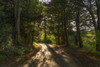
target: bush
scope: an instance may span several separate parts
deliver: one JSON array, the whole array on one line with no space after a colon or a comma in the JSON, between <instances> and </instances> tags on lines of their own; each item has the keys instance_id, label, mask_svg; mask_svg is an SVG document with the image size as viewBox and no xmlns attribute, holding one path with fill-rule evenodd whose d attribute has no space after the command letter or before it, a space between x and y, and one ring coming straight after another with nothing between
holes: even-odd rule
<instances>
[{"instance_id":1,"label":"bush","mask_svg":"<svg viewBox=\"0 0 100 67\"><path fill-rule=\"evenodd\" d=\"M6 60L7 58L8 57L4 55L0 55L0 61Z\"/></svg>"},{"instance_id":2,"label":"bush","mask_svg":"<svg viewBox=\"0 0 100 67\"><path fill-rule=\"evenodd\" d=\"M16 56L20 56L30 52L33 50L33 46L6 46L5 48L0 51L0 55L7 56L7 57Z\"/></svg>"},{"instance_id":3,"label":"bush","mask_svg":"<svg viewBox=\"0 0 100 67\"><path fill-rule=\"evenodd\" d=\"M51 44L52 42L52 40L48 38L46 39L42 42L47 43Z\"/></svg>"},{"instance_id":4,"label":"bush","mask_svg":"<svg viewBox=\"0 0 100 67\"><path fill-rule=\"evenodd\" d=\"M7 46L9 44L10 46L12 39L11 41L12 28L10 24L4 24L0 23L0 48Z\"/></svg>"},{"instance_id":5,"label":"bush","mask_svg":"<svg viewBox=\"0 0 100 67\"><path fill-rule=\"evenodd\" d=\"M93 56L99 57L100 59L100 52L95 50L92 50L91 52Z\"/></svg>"},{"instance_id":6,"label":"bush","mask_svg":"<svg viewBox=\"0 0 100 67\"><path fill-rule=\"evenodd\" d=\"M27 46L23 46L25 47L23 49L25 54L30 52L34 50L34 47L31 45Z\"/></svg>"},{"instance_id":7,"label":"bush","mask_svg":"<svg viewBox=\"0 0 100 67\"><path fill-rule=\"evenodd\" d=\"M7 47L0 51L0 54L4 55L8 57L9 57L13 55L22 55L22 50L17 48L16 46L16 48L13 46L7 46Z\"/></svg>"}]
</instances>

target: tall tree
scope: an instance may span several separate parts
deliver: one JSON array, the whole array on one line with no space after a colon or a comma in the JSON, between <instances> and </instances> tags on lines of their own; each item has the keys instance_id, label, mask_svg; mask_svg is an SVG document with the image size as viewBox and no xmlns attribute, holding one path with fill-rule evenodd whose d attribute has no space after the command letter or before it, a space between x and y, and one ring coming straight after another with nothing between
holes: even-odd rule
<instances>
[{"instance_id":1,"label":"tall tree","mask_svg":"<svg viewBox=\"0 0 100 67\"><path fill-rule=\"evenodd\" d=\"M66 11L66 2L65 0L64 7L64 13L63 11L64 15L63 13L64 19L64 31L65 39L64 37L65 42L64 40L66 46L69 46L69 42L68 39L69 41L68 36L68 32L67 27L68 29L67 24L67 19L66 14L67 16Z\"/></svg>"},{"instance_id":2,"label":"tall tree","mask_svg":"<svg viewBox=\"0 0 100 67\"><path fill-rule=\"evenodd\" d=\"M84 0L80 0L83 1L80 3L82 3L84 7L86 7L90 14L92 18L92 21L94 22L92 22L94 26L96 34L96 50L100 51L100 38L99 40L100 36L99 38L100 34L100 31L99 33L100 27L100 1L98 0L86 0L86 2ZM94 10L92 8L93 7L97 8L94 12ZM95 15L96 15L97 15L97 23L96 20ZM84 4L86 3L90 3L88 4ZM96 10L97 13L95 14L95 13Z\"/></svg>"},{"instance_id":3,"label":"tall tree","mask_svg":"<svg viewBox=\"0 0 100 67\"><path fill-rule=\"evenodd\" d=\"M80 4L80 1L78 0L76 0L76 18L75 19L76 23L77 35L78 43L80 48L84 47L83 46L83 43L81 35L80 26L80 12L81 8L79 4Z\"/></svg>"},{"instance_id":4,"label":"tall tree","mask_svg":"<svg viewBox=\"0 0 100 67\"><path fill-rule=\"evenodd\" d=\"M15 34L16 32L15 37L16 35L15 39L16 37L16 42L20 42L20 20L21 8L21 0L15 0L15 32L16 30Z\"/></svg>"},{"instance_id":5,"label":"tall tree","mask_svg":"<svg viewBox=\"0 0 100 67\"><path fill-rule=\"evenodd\" d=\"M98 16L97 20L97 24L96 37L96 48L99 52L100 50L100 0L96 0L97 13L97 18Z\"/></svg>"}]
</instances>

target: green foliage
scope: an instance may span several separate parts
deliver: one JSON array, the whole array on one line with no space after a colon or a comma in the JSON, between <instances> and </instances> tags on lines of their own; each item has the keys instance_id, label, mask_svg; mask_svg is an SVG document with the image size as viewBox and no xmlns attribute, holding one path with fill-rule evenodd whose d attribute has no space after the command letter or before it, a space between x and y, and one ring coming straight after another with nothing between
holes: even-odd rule
<instances>
[{"instance_id":1,"label":"green foliage","mask_svg":"<svg viewBox=\"0 0 100 67\"><path fill-rule=\"evenodd\" d=\"M24 54L28 53L34 50L35 48L31 45L25 45L21 46L20 52L21 50L23 53Z\"/></svg>"},{"instance_id":2,"label":"green foliage","mask_svg":"<svg viewBox=\"0 0 100 67\"><path fill-rule=\"evenodd\" d=\"M89 31L91 32L86 32L84 36L83 34L84 38L83 36L84 47L86 50L88 52L97 57L100 57L100 52L98 51L96 51L96 41L95 32L93 31Z\"/></svg>"},{"instance_id":3,"label":"green foliage","mask_svg":"<svg viewBox=\"0 0 100 67\"><path fill-rule=\"evenodd\" d=\"M34 47L33 49L33 46L6 46L4 49L0 50L0 60L5 60L7 58L14 56L21 56L30 52L33 51ZM4 56L4 57L3 58L3 56Z\"/></svg>"},{"instance_id":4,"label":"green foliage","mask_svg":"<svg viewBox=\"0 0 100 67\"><path fill-rule=\"evenodd\" d=\"M83 38L84 46L86 48L91 51L94 50L96 50L96 40L94 31L89 31L91 32L86 32L86 33Z\"/></svg>"},{"instance_id":5,"label":"green foliage","mask_svg":"<svg viewBox=\"0 0 100 67\"><path fill-rule=\"evenodd\" d=\"M100 30L97 30L96 33L96 47L97 51L100 51Z\"/></svg>"},{"instance_id":6,"label":"green foliage","mask_svg":"<svg viewBox=\"0 0 100 67\"><path fill-rule=\"evenodd\" d=\"M96 33L97 35L96 36L97 44L100 45L100 30L97 30Z\"/></svg>"},{"instance_id":7,"label":"green foliage","mask_svg":"<svg viewBox=\"0 0 100 67\"><path fill-rule=\"evenodd\" d=\"M92 55L93 55L100 58L100 52L95 50L93 50L91 51Z\"/></svg>"},{"instance_id":8,"label":"green foliage","mask_svg":"<svg viewBox=\"0 0 100 67\"><path fill-rule=\"evenodd\" d=\"M46 43L47 43L51 44L52 42L52 40L48 38L46 39L44 39L43 42Z\"/></svg>"},{"instance_id":9,"label":"green foliage","mask_svg":"<svg viewBox=\"0 0 100 67\"><path fill-rule=\"evenodd\" d=\"M22 21L21 24L21 32L22 42L25 44L30 44L28 43L32 44L34 42L32 41L37 41L38 40L37 36L38 38L39 32L39 27L38 26L41 22L42 14L41 16L42 11L42 7L43 8L41 3L37 2L39 1L31 0L32 1L26 0L28 1L23 0L22 3L24 10L23 8L22 12L21 16L22 14L21 21Z\"/></svg>"},{"instance_id":10,"label":"green foliage","mask_svg":"<svg viewBox=\"0 0 100 67\"><path fill-rule=\"evenodd\" d=\"M1 26L0 31L0 48L4 48L5 46L13 44L10 42L12 42L11 37L12 29L11 25L7 24L0 24L0 28Z\"/></svg>"},{"instance_id":11,"label":"green foliage","mask_svg":"<svg viewBox=\"0 0 100 67\"><path fill-rule=\"evenodd\" d=\"M20 54L19 49L14 47L15 46L6 46L6 48L0 52L2 53L0 54L3 54L9 57L9 56L14 55L19 55Z\"/></svg>"},{"instance_id":12,"label":"green foliage","mask_svg":"<svg viewBox=\"0 0 100 67\"><path fill-rule=\"evenodd\" d=\"M40 36L40 42L44 43L48 43L51 44L49 43L54 44L56 43L56 39L54 35L52 34L47 34L46 38L47 37L48 38L44 39L44 32L42 32Z\"/></svg>"},{"instance_id":13,"label":"green foliage","mask_svg":"<svg viewBox=\"0 0 100 67\"><path fill-rule=\"evenodd\" d=\"M18 13L14 13L15 5L14 0L0 0L0 60L3 60L7 58L8 57L13 56L17 56L23 55L30 52L34 49L38 47L42 47L40 45L35 42L39 42L48 43L58 44L57 41L60 44L64 44L65 39L65 35L67 35L63 32L67 31L64 29L67 29L69 40L70 45L75 46L75 39L73 34L75 34L75 30L74 33L72 29L76 27L74 23L71 22L74 22L76 19L76 15L78 13L74 11L76 11L76 7L80 6L80 4L75 4L74 2L76 1L62 0L52 0L49 4L45 4L38 1L40 0L21 0L21 8L22 8L20 16L20 26L19 31L20 29L20 34L19 34L21 38L20 39L20 43L18 44L14 44L13 41L16 41L17 37L16 31L17 23L16 24L14 20L16 20L14 16L17 16L13 14L17 14ZM97 31L97 36L95 39L95 33L92 32L94 31L88 32L83 31L82 33L82 37L84 45L84 49L85 48L89 51L90 51L94 54L98 56L100 56L100 52L97 52L96 49L96 39L98 45L100 42L100 31ZM88 15L87 14L87 10L84 10L82 6L81 5L80 15L83 15L81 16L80 17L80 30L86 27L93 27L92 23L90 23L91 19L90 15ZM46 39L44 38L45 34L44 31L46 31ZM92 13L89 14L93 13L91 11L88 11ZM86 16L84 15L85 13L86 15ZM92 3L91 5L93 5ZM15 33L15 37L14 36ZM15 38L15 40L13 39ZM99 46L98 48L100 48Z\"/></svg>"},{"instance_id":14,"label":"green foliage","mask_svg":"<svg viewBox=\"0 0 100 67\"><path fill-rule=\"evenodd\" d=\"M22 1L21 4L22 9L21 13L20 22L21 20L21 24L20 28L21 26L20 30L22 31L20 31L22 35L21 36L21 40L20 42L22 43L16 44L13 43L14 39L15 38L16 40L16 37L14 37L13 37L16 31L15 27L16 25L17 24L13 21L15 20L14 15L15 17L14 12L14 0L7 0L5 1L1 0L0 3L0 60L2 60L7 57L7 58L11 56L15 56L19 55L17 56L23 55L30 52L34 49L35 49L32 45L33 41L36 41L37 39L37 37L39 33L37 23L38 25L40 20L41 22L42 14L41 16L42 10L42 4L37 1L37 3L35 0L29 1L30 0L24 1L26 0L20 0Z\"/></svg>"},{"instance_id":15,"label":"green foliage","mask_svg":"<svg viewBox=\"0 0 100 67\"><path fill-rule=\"evenodd\" d=\"M7 59L7 56L4 55L0 55L0 61L3 61Z\"/></svg>"}]
</instances>

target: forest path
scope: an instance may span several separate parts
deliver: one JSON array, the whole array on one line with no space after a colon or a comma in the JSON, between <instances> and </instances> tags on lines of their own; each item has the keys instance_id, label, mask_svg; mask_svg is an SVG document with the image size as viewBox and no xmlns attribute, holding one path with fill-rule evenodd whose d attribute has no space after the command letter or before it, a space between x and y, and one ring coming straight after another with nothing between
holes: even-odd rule
<instances>
[{"instance_id":1,"label":"forest path","mask_svg":"<svg viewBox=\"0 0 100 67\"><path fill-rule=\"evenodd\" d=\"M77 67L77 65L73 59L65 52L60 49L60 47L55 46L48 44L39 44L43 47L42 48L36 55L36 56L31 57L28 61L24 62L21 66L18 67Z\"/></svg>"}]
</instances>

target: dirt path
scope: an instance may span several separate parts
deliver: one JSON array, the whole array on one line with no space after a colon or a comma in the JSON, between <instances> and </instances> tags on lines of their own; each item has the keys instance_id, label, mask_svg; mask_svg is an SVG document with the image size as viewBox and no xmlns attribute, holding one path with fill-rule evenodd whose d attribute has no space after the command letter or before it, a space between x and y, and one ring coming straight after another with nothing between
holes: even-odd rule
<instances>
[{"instance_id":1,"label":"dirt path","mask_svg":"<svg viewBox=\"0 0 100 67\"><path fill-rule=\"evenodd\" d=\"M58 47L51 45L47 45L49 44L45 45L47 44L39 44L43 47L42 48L36 55L36 56L31 57L31 59L25 62L21 65L18 67L78 67L76 63L74 61L68 54L63 51Z\"/></svg>"},{"instance_id":2,"label":"dirt path","mask_svg":"<svg viewBox=\"0 0 100 67\"><path fill-rule=\"evenodd\" d=\"M65 48L65 46L62 50L67 53L71 55L69 56L74 59L73 60L78 64L78 67L100 67L100 58L93 56L91 53L87 52L86 51L86 50L78 48L72 47Z\"/></svg>"}]
</instances>

